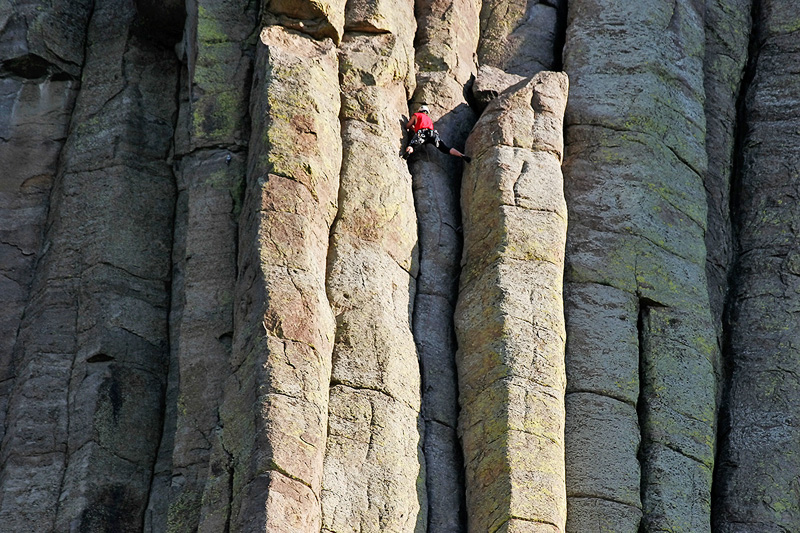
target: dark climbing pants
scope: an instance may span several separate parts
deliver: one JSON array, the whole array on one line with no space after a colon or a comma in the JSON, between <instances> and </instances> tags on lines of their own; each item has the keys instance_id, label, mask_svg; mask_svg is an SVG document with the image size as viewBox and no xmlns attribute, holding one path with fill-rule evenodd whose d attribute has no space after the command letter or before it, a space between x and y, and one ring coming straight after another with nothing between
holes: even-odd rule
<instances>
[{"instance_id":1,"label":"dark climbing pants","mask_svg":"<svg viewBox=\"0 0 800 533\"><path fill-rule=\"evenodd\" d=\"M433 144L441 152L445 154L449 154L450 148L441 140L437 131L429 129L421 129L416 132L409 143L410 146L416 149L416 147L426 144Z\"/></svg>"}]
</instances>

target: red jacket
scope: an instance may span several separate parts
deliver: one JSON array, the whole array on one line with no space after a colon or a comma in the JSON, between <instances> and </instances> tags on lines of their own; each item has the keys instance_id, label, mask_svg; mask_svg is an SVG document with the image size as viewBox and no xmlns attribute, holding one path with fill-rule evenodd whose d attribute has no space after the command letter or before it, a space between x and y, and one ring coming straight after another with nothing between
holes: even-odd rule
<instances>
[{"instance_id":1,"label":"red jacket","mask_svg":"<svg viewBox=\"0 0 800 533\"><path fill-rule=\"evenodd\" d=\"M422 129L433 129L433 123L431 118L425 113L418 112L413 115L416 119L413 125L414 131L415 133Z\"/></svg>"}]
</instances>

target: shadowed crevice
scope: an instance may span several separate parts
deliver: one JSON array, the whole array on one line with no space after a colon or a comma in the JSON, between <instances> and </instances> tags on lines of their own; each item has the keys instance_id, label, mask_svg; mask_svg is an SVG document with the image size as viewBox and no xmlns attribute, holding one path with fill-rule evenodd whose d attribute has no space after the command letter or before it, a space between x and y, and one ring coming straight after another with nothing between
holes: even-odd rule
<instances>
[{"instance_id":1,"label":"shadowed crevice","mask_svg":"<svg viewBox=\"0 0 800 533\"><path fill-rule=\"evenodd\" d=\"M727 288L723 309L721 329L721 367L720 400L715 447L716 453L714 465L711 498L711 524L714 531L726 524L722 519L726 516L724 501L728 473L738 466L729 459L731 423L730 401L734 360L733 334L732 325L735 320L735 295L737 294L738 276L737 268L742 252L739 240L741 192L745 172L744 163L744 153L748 130L748 115L747 96L754 79L760 50L762 46L759 23L761 10L759 0L752 0L751 7L748 52L745 69L741 79L736 104L736 120L734 126L734 158L732 162L729 204L731 255L727 273Z\"/></svg>"},{"instance_id":2,"label":"shadowed crevice","mask_svg":"<svg viewBox=\"0 0 800 533\"><path fill-rule=\"evenodd\" d=\"M648 425L646 404L647 400L645 386L647 382L646 370L646 353L647 335L646 326L649 313L649 304L654 303L640 297L637 321L637 325L639 356L638 376L639 386L639 395L637 400L636 407L640 437L640 443L637 455L640 467L640 497L642 504L642 516L639 527L638 533L647 533L646 524L645 508L646 488L648 484L648 473L646 457L648 441L647 434Z\"/></svg>"}]
</instances>

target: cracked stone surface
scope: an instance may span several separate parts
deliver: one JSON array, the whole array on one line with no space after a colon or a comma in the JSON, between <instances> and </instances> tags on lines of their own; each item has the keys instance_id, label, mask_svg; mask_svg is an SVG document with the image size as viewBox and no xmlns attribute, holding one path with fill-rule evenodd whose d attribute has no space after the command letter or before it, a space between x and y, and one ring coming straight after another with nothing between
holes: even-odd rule
<instances>
[{"instance_id":1,"label":"cracked stone surface","mask_svg":"<svg viewBox=\"0 0 800 533\"><path fill-rule=\"evenodd\" d=\"M621 531L710 531L711 483L714 456L717 346L707 287L705 234L707 208L703 180L706 168L703 66L705 36L702 9L696 2L650 2L632 7L599 0L570 2L564 65L573 82L566 117L565 189L570 213L566 266L567 368L567 462L568 531L585 531L599 524L621 523ZM606 433L605 421L620 427L639 428L638 432ZM617 24L624 24L630 31L616 32Z\"/></svg>"},{"instance_id":2,"label":"cracked stone surface","mask_svg":"<svg viewBox=\"0 0 800 533\"><path fill-rule=\"evenodd\" d=\"M750 60L751 79L743 102L747 125L741 144L742 163L735 222L738 259L734 269L731 297L730 376L722 422L725 434L720 453L717 527L719 531L790 531L800 527L800 510L796 504L798 460L795 452L800 428L796 415L800 407L797 347L794 340L800 327L795 312L797 304L797 206L793 199L797 186L798 166L797 111L798 103L794 96L800 88L796 74L783 66L795 62L800 53L796 30L800 25L800 15L787 1L769 1L760 3L754 22L753 42L758 54Z\"/></svg>"},{"instance_id":3,"label":"cracked stone surface","mask_svg":"<svg viewBox=\"0 0 800 533\"><path fill-rule=\"evenodd\" d=\"M461 412L458 426L464 446L468 531L564 531L566 508L564 453L564 323L561 291L567 218L560 165L563 146L561 124L569 85L564 73L542 73L515 86L490 103L467 140L467 150L475 156L465 173L462 185L462 210L464 214L464 253L455 322L459 347L457 355Z\"/></svg>"},{"instance_id":4,"label":"cracked stone surface","mask_svg":"<svg viewBox=\"0 0 800 533\"><path fill-rule=\"evenodd\" d=\"M161 433L159 428L168 359L166 342L174 186L167 155L173 134L174 98L163 98L177 87L177 62L173 53L153 44L135 30L137 13L124 2L109 2L92 10L81 85L54 185L43 247L31 288L31 297L21 324L14 359L16 378L10 397L1 454L3 493L0 512L5 527L13 531L140 530L150 487L152 468Z\"/></svg>"},{"instance_id":5,"label":"cracked stone surface","mask_svg":"<svg viewBox=\"0 0 800 533\"><path fill-rule=\"evenodd\" d=\"M484 0L0 0L0 529L11 533L78 531L219 532L700 532L800 531L797 480L799 450L796 340L797 57L800 22L792 0ZM443 141L472 157L470 164L425 145L406 162L400 156L410 137L402 126L425 103Z\"/></svg>"}]
</instances>

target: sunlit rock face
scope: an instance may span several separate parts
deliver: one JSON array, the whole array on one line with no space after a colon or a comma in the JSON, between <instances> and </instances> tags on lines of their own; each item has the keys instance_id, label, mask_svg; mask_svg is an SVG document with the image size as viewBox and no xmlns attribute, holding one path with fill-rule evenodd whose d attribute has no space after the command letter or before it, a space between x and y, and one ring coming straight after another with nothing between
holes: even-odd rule
<instances>
[{"instance_id":1,"label":"sunlit rock face","mask_svg":"<svg viewBox=\"0 0 800 533\"><path fill-rule=\"evenodd\" d=\"M631 4L606 0L256 0L129 1L0 0L0 527L3 531L288 532L755 532L800 530L796 474L800 455L796 304L797 78L799 12L790 0L651 0ZM426 145L404 160L408 120L424 104L452 155Z\"/></svg>"}]
</instances>

